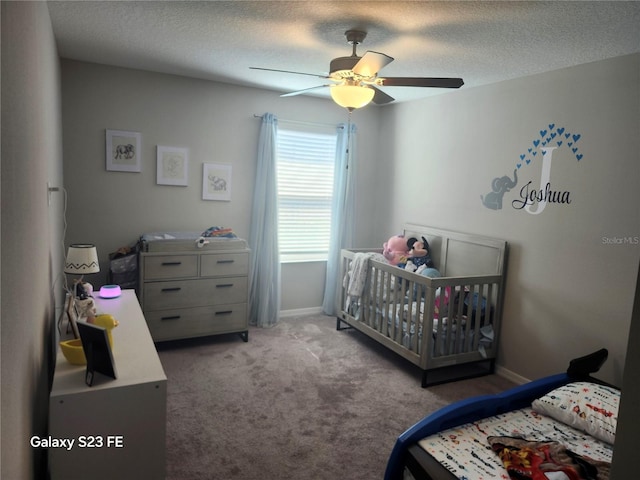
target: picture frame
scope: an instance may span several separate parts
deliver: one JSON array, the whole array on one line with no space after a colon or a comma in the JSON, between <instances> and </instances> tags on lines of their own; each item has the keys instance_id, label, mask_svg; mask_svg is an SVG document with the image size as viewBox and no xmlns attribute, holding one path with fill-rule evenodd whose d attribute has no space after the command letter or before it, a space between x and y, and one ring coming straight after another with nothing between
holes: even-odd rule
<instances>
[{"instance_id":1,"label":"picture frame","mask_svg":"<svg viewBox=\"0 0 640 480\"><path fill-rule=\"evenodd\" d=\"M79 315L75 301L74 295L68 294L66 297L66 303L65 310L68 318L67 333L69 333L69 328L75 339L80 338L79 331L77 326Z\"/></svg>"},{"instance_id":2,"label":"picture frame","mask_svg":"<svg viewBox=\"0 0 640 480\"><path fill-rule=\"evenodd\" d=\"M222 164L205 163L203 166L203 181L202 196L203 200L226 201L230 201L231 195L232 165Z\"/></svg>"},{"instance_id":3,"label":"picture frame","mask_svg":"<svg viewBox=\"0 0 640 480\"><path fill-rule=\"evenodd\" d=\"M156 183L159 185L184 186L188 186L188 174L189 152L187 148L183 148L157 145L157 174Z\"/></svg>"},{"instance_id":4,"label":"picture frame","mask_svg":"<svg viewBox=\"0 0 640 480\"><path fill-rule=\"evenodd\" d=\"M85 378L85 383L89 386L93 386L95 378L95 373L100 373L105 376L115 379L117 378L117 373L113 354L106 329L98 326L83 322L79 322L78 326L83 349L87 363Z\"/></svg>"},{"instance_id":5,"label":"picture frame","mask_svg":"<svg viewBox=\"0 0 640 480\"><path fill-rule=\"evenodd\" d=\"M128 131L116 130L106 130L106 167L107 171L137 172L141 172L141 133Z\"/></svg>"}]
</instances>

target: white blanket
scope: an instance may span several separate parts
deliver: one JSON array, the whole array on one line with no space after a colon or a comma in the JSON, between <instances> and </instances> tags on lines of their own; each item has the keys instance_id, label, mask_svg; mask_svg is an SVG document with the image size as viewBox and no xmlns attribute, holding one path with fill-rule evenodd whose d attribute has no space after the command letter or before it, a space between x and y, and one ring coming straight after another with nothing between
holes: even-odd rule
<instances>
[{"instance_id":1,"label":"white blanket","mask_svg":"<svg viewBox=\"0 0 640 480\"><path fill-rule=\"evenodd\" d=\"M369 260L374 259L380 261L386 261L381 254L373 252L356 252L350 265L350 269L346 274L343 280L343 285L347 290L347 295L351 297L360 297L365 287L367 280L367 273Z\"/></svg>"}]
</instances>

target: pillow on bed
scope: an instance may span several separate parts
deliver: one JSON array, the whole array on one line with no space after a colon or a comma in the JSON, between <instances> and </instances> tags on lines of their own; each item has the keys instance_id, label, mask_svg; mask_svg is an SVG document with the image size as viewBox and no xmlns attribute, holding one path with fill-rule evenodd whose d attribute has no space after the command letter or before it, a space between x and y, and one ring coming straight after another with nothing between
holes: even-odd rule
<instances>
[{"instance_id":1,"label":"pillow on bed","mask_svg":"<svg viewBox=\"0 0 640 480\"><path fill-rule=\"evenodd\" d=\"M533 401L531 406L534 410L587 433L598 439L614 445L620 397L620 391L610 387L588 382L574 382L560 387Z\"/></svg>"}]
</instances>

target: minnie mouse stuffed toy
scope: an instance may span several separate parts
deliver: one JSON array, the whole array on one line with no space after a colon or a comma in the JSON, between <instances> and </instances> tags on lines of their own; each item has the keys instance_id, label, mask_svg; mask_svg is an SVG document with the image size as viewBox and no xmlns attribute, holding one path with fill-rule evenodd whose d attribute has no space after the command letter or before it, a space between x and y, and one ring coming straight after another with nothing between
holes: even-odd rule
<instances>
[{"instance_id":1,"label":"minnie mouse stuffed toy","mask_svg":"<svg viewBox=\"0 0 640 480\"><path fill-rule=\"evenodd\" d=\"M406 246L409 251L407 265L412 264L415 269L416 273L420 273L427 268L435 268L435 265L429 254L429 244L425 237L421 236L421 241L414 237L408 238Z\"/></svg>"}]
</instances>

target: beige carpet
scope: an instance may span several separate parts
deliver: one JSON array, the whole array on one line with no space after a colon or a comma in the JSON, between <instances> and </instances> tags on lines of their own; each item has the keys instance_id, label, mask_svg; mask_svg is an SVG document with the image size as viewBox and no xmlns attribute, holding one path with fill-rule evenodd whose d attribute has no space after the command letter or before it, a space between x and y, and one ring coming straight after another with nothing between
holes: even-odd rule
<instances>
[{"instance_id":1,"label":"beige carpet","mask_svg":"<svg viewBox=\"0 0 640 480\"><path fill-rule=\"evenodd\" d=\"M439 385L423 389L420 385L421 373L417 368L356 331L336 331L334 317L318 316L284 319L271 329L251 328L247 344L234 335L160 344L158 349L168 380L167 433L167 480L243 479L248 480L302 479L317 480L370 480L383 478L386 462L397 436L422 417L451 402L471 396L497 392L513 386L508 380L494 375Z\"/></svg>"}]
</instances>

